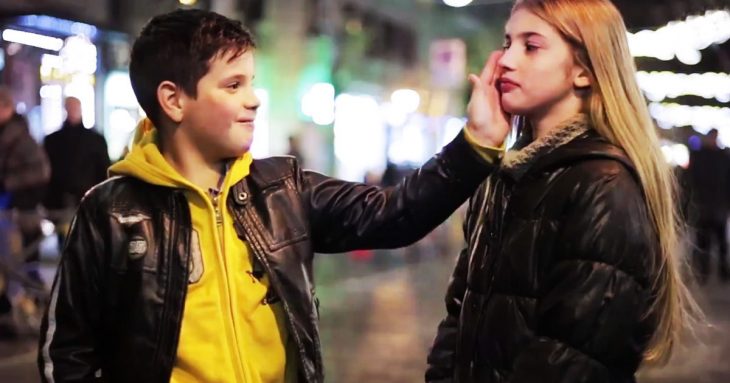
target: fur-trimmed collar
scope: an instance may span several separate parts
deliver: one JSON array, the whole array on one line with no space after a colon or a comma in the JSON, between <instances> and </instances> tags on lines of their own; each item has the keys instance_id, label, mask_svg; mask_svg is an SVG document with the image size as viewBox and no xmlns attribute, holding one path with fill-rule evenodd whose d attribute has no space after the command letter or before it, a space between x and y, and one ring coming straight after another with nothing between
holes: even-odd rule
<instances>
[{"instance_id":1,"label":"fur-trimmed collar","mask_svg":"<svg viewBox=\"0 0 730 383\"><path fill-rule=\"evenodd\" d=\"M590 129L590 122L588 116L584 114L579 114L562 123L561 126L553 130L549 135L533 140L531 129L525 129L519 137L513 149L507 151L504 156L500 166L501 170L518 178L525 174L534 163L540 158L584 133Z\"/></svg>"}]
</instances>

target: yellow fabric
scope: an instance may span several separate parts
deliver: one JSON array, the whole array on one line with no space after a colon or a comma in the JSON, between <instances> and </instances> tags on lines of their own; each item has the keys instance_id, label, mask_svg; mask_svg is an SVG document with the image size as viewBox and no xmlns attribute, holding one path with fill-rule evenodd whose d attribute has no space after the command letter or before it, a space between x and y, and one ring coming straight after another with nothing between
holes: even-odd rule
<instances>
[{"instance_id":1,"label":"yellow fabric","mask_svg":"<svg viewBox=\"0 0 730 383\"><path fill-rule=\"evenodd\" d=\"M480 145L466 127L464 130L465 139L478 154L487 162L491 164L495 164L501 158L504 153L506 149L506 140L500 148L493 147L489 146L484 146Z\"/></svg>"},{"instance_id":2,"label":"yellow fabric","mask_svg":"<svg viewBox=\"0 0 730 383\"><path fill-rule=\"evenodd\" d=\"M295 381L296 375L294 358L287 367L287 346L289 334L284 322L284 313L279 304L262 304L269 285L268 277L257 280L251 276L252 260L246 243L237 237L230 212L224 207L229 188L248 174L252 159L249 153L233 161L225 178L219 200L223 221L219 227L216 222L216 209L209 194L185 179L164 159L157 146L157 132L149 120L145 119L138 125L132 149L125 158L110 168L111 174L130 175L152 184L184 189L189 204L193 227L199 241L202 258L202 275L198 281L189 281L176 360L170 381L176 383L203 382L287 383Z\"/></svg>"}]
</instances>

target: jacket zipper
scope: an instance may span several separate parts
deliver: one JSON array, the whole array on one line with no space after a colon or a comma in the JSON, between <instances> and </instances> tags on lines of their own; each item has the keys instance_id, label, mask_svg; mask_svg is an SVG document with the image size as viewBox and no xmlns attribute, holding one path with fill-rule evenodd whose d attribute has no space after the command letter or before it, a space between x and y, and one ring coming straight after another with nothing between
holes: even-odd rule
<instances>
[{"instance_id":1,"label":"jacket zipper","mask_svg":"<svg viewBox=\"0 0 730 383\"><path fill-rule=\"evenodd\" d=\"M495 192L491 194L501 199L494 205L499 207L497 220L494 222L497 226L494 231L496 231L496 236L490 241L488 241L488 245L492 251L491 264L489 265L490 275L490 279L480 304L475 329L481 328L484 317L483 312L485 307L491 299L494 285L494 281L502 263L501 250L502 252L503 231L505 224L505 220L511 195L507 195L505 181L500 179L495 184ZM469 372L469 377L473 380L473 374L474 354L468 357L471 358ZM473 340L474 343L472 348L473 352L478 352L477 347L478 337L475 336ZM488 258L488 254L486 254L480 266L484 271ZM490 238L494 232L490 230ZM479 240L477 236L475 246Z\"/></svg>"},{"instance_id":2,"label":"jacket zipper","mask_svg":"<svg viewBox=\"0 0 730 383\"><path fill-rule=\"evenodd\" d=\"M228 267L225 252L225 243L223 221L223 215L220 203L222 192L218 190L211 193L211 201L214 208L214 212L220 252L223 257L222 258L224 271L226 275L225 279L226 287L228 291L229 301L234 299L228 272ZM235 338L235 346L238 351L239 359L243 358L244 353L241 346L238 341L237 332L241 330L236 328L234 314L231 310L229 318L234 332L233 334ZM240 361L237 362L240 372L245 378L246 374L246 369ZM233 302L229 302L229 306L232 308L231 303Z\"/></svg>"},{"instance_id":3,"label":"jacket zipper","mask_svg":"<svg viewBox=\"0 0 730 383\"><path fill-rule=\"evenodd\" d=\"M221 194L217 194L211 197L214 208L216 223L220 230L220 227L221 229L223 223L223 219L222 212L219 205L220 195Z\"/></svg>"},{"instance_id":4,"label":"jacket zipper","mask_svg":"<svg viewBox=\"0 0 730 383\"><path fill-rule=\"evenodd\" d=\"M211 196L211 201L214 208L214 212L216 224L218 235L218 241L222 253L225 246L225 240L223 236L223 216L221 208L219 203L221 193L216 194Z\"/></svg>"}]
</instances>

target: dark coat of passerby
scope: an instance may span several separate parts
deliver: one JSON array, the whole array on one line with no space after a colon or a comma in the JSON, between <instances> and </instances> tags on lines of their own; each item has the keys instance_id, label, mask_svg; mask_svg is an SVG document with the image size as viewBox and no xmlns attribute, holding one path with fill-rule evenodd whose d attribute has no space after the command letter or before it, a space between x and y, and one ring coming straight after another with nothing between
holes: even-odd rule
<instances>
[{"instance_id":1,"label":"dark coat of passerby","mask_svg":"<svg viewBox=\"0 0 730 383\"><path fill-rule=\"evenodd\" d=\"M688 192L691 203L688 214L696 233L694 257L693 261L698 280L702 283L706 282L710 273L710 256L713 242L717 243L718 253L718 271L721 281L730 281L730 271L727 260L728 247L726 234L728 213L730 212L730 151L719 147L717 143L718 131L713 128L702 140L700 148L690 152L690 160L688 172Z\"/></svg>"},{"instance_id":2,"label":"dark coat of passerby","mask_svg":"<svg viewBox=\"0 0 730 383\"><path fill-rule=\"evenodd\" d=\"M25 118L15 112L10 91L4 87L0 87L0 193L7 193L11 195L10 201L11 206L23 210L34 209L42 198L50 173L48 160L40 145L31 137Z\"/></svg>"},{"instance_id":3,"label":"dark coat of passerby","mask_svg":"<svg viewBox=\"0 0 730 383\"><path fill-rule=\"evenodd\" d=\"M23 247L28 246L38 240L42 234L40 228L40 216L36 208L43 196L50 174L50 170L47 158L42 148L30 135L26 119L15 112L12 94L8 88L0 86L0 195L3 202L0 210L14 210L14 214L4 216L3 220L12 216L12 227L16 227L20 231ZM5 317L10 315L11 305L6 289L8 280L4 280L0 289L0 337L4 337L14 334L14 329L5 322ZM31 251L25 262L35 262L38 257L38 251ZM37 273L34 269L28 269L31 277L38 278ZM10 249L0 249L1 252ZM8 230L11 226L5 225ZM1 257L9 254L0 254Z\"/></svg>"},{"instance_id":4,"label":"dark coat of passerby","mask_svg":"<svg viewBox=\"0 0 730 383\"><path fill-rule=\"evenodd\" d=\"M51 210L74 209L88 189L105 179L107 169L110 165L106 142L102 135L93 130L85 127L82 120L81 102L75 97L68 97L65 102L67 117L61 129L47 136L44 141L44 146L51 165L51 178L44 201L46 208Z\"/></svg>"}]
</instances>

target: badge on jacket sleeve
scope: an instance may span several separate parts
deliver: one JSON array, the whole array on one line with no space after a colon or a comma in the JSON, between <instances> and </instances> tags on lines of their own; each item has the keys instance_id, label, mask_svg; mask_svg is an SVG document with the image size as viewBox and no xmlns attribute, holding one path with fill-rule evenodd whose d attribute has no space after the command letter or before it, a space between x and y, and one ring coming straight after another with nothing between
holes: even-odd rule
<instances>
[{"instance_id":1,"label":"badge on jacket sleeve","mask_svg":"<svg viewBox=\"0 0 730 383\"><path fill-rule=\"evenodd\" d=\"M148 246L147 247L147 242L143 237L139 236L134 236L130 241L128 247L128 252L130 260L136 260L143 257L146 254Z\"/></svg>"}]
</instances>

